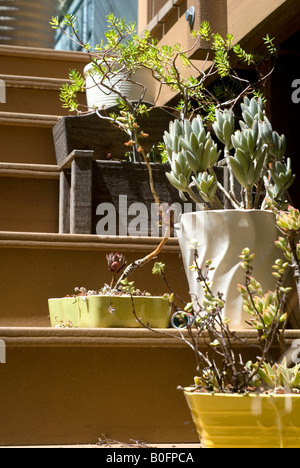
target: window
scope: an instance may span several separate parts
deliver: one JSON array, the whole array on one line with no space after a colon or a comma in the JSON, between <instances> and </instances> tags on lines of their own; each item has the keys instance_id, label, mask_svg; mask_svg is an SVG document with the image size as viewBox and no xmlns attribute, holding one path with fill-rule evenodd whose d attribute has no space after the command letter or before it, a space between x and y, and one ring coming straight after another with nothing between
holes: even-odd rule
<instances>
[{"instance_id":1,"label":"window","mask_svg":"<svg viewBox=\"0 0 300 468\"><path fill-rule=\"evenodd\" d=\"M149 22L156 16L159 11L168 1L169 0L149 0L148 7L148 22Z\"/></svg>"}]
</instances>

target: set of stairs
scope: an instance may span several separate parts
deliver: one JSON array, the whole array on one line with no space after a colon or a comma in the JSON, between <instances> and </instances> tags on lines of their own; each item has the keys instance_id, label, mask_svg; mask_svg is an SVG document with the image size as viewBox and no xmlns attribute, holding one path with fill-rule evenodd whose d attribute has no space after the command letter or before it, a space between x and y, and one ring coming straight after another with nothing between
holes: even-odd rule
<instances>
[{"instance_id":1,"label":"set of stairs","mask_svg":"<svg viewBox=\"0 0 300 468\"><path fill-rule=\"evenodd\" d=\"M0 72L0 80L5 83L6 91L6 102L0 104L0 138L1 144L0 167L1 186L0 193L0 231L30 232L44 232L55 233L58 229L58 176L52 133L52 128L66 111L62 108L59 98L59 92L61 85L67 81L69 70L75 67L82 71L87 61L85 54L60 52L46 49L37 49L8 46L0 46L1 67Z\"/></svg>"},{"instance_id":2,"label":"set of stairs","mask_svg":"<svg viewBox=\"0 0 300 468\"><path fill-rule=\"evenodd\" d=\"M0 252L1 262L0 351L5 350L5 363L0 358L0 446L95 444L103 436L119 441L142 440L149 443L196 443L198 439L182 394L176 386L190 384L194 373L191 351L171 336L153 335L149 330L67 330L50 328L47 299L51 297L60 297L73 292L76 286L97 289L110 280L106 262L106 252L119 251L125 254L129 262L146 255L158 246L158 238L102 238L98 236L58 234L59 214L59 173L56 161L52 131L59 118L66 114L59 100L59 89L66 80L70 69L75 68L82 71L87 62L87 56L82 53L0 45L0 85L5 83L7 101L0 104ZM177 241L171 238L159 260L166 263L169 282L185 298L188 291ZM137 287L150 288L154 295L166 292L160 279L151 275L152 264L139 271Z\"/></svg>"}]
</instances>

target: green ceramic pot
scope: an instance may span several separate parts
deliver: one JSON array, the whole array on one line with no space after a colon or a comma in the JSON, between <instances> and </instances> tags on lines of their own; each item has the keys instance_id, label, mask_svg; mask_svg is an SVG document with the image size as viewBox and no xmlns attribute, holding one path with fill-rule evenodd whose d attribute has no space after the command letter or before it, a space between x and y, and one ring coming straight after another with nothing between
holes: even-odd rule
<instances>
[{"instance_id":1,"label":"green ceramic pot","mask_svg":"<svg viewBox=\"0 0 300 468\"><path fill-rule=\"evenodd\" d=\"M142 327L134 315L133 310L132 298L129 296L108 296L100 295L98 296L77 297L56 299L49 299L48 303L49 307L51 326L55 327L61 322L72 322L73 326L79 328L138 328ZM144 324L148 325L152 328L168 328L170 323L171 310L171 306L168 298L147 296L133 298L135 312Z\"/></svg>"}]
</instances>

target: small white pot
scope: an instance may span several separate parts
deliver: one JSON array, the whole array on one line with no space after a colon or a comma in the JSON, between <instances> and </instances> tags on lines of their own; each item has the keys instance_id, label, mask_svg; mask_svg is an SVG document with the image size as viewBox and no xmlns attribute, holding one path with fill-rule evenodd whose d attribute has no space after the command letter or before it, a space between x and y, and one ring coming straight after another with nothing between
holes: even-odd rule
<instances>
[{"instance_id":1,"label":"small white pot","mask_svg":"<svg viewBox=\"0 0 300 468\"><path fill-rule=\"evenodd\" d=\"M123 95L127 97L129 101L134 102L139 101L144 91L144 86L148 89L147 90L142 103L154 104L156 93L156 81L152 75L152 71L146 68L138 69L131 79L135 82L128 81L128 73L125 71L120 73L112 78L109 85L114 85L119 88ZM94 65L90 64L85 67L84 72L86 80L86 88L87 104L89 108L94 108L101 109L115 106L117 103L118 94L109 91L103 86L99 84L101 80L100 76L96 74L89 74ZM139 83L143 85L141 86L135 83Z\"/></svg>"},{"instance_id":2,"label":"small white pot","mask_svg":"<svg viewBox=\"0 0 300 468\"><path fill-rule=\"evenodd\" d=\"M251 210L221 210L219 211L202 211L182 215L178 235L191 295L194 301L196 296L202 303L203 297L203 290L201 285L197 280L197 273L188 269L194 262L194 250L190 248L191 239L198 239L200 246L198 250L199 258L199 265L205 265L206 260L212 260L212 265L216 269L210 272L210 279L213 284L212 288L214 293L221 292L225 301L224 317L230 319L230 328L235 329L248 328L244 320L249 320L249 316L243 309L243 301L237 289L237 283L244 284L245 272L240 265L241 261L239 257L243 249L247 247L256 255L253 264L254 270L253 275L262 285L264 291L274 290L277 281L272 275L272 267L277 259L282 257L281 252L275 245L279 233L275 221L275 216L271 211Z\"/></svg>"}]
</instances>

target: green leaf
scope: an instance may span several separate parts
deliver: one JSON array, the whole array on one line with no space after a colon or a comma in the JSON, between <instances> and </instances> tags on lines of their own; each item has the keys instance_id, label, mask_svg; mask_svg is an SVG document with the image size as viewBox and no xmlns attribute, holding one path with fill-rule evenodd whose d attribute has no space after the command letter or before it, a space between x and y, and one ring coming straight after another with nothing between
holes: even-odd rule
<instances>
[{"instance_id":1,"label":"green leaf","mask_svg":"<svg viewBox=\"0 0 300 468\"><path fill-rule=\"evenodd\" d=\"M230 156L229 158L229 162L233 173L235 177L242 186L246 188L247 186L247 181L246 176L240 164L234 157Z\"/></svg>"}]
</instances>

